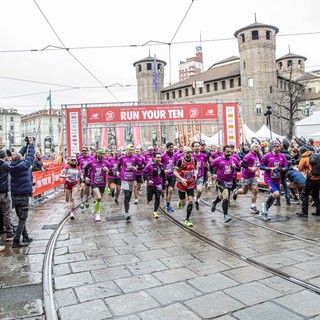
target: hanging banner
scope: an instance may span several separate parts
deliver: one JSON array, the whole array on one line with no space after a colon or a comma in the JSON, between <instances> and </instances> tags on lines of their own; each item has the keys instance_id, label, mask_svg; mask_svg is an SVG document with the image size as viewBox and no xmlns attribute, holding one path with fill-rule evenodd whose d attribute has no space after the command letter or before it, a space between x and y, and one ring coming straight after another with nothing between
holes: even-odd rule
<instances>
[{"instance_id":1,"label":"hanging banner","mask_svg":"<svg viewBox=\"0 0 320 320\"><path fill-rule=\"evenodd\" d=\"M136 126L132 126L131 128L132 132L132 139L133 137L134 146L138 147L139 145L141 148L142 144L141 131L140 127Z\"/></svg>"},{"instance_id":2,"label":"hanging banner","mask_svg":"<svg viewBox=\"0 0 320 320\"><path fill-rule=\"evenodd\" d=\"M115 122L119 123L155 121L164 121L191 120L204 119L208 120L213 119L217 119L218 115L217 108L217 104L187 104L183 105L179 104L169 105L162 104L160 105L132 106L103 107L87 108L87 124L104 123L111 123Z\"/></svg>"},{"instance_id":3,"label":"hanging banner","mask_svg":"<svg viewBox=\"0 0 320 320\"><path fill-rule=\"evenodd\" d=\"M239 145L239 126L238 107L237 103L223 103L223 122L224 145L231 144L236 146L237 148Z\"/></svg>"},{"instance_id":4,"label":"hanging banner","mask_svg":"<svg viewBox=\"0 0 320 320\"><path fill-rule=\"evenodd\" d=\"M81 119L81 109L79 108L76 108L72 109L66 110L66 120L67 142L67 150L69 155L73 155L79 152L82 145L82 140Z\"/></svg>"},{"instance_id":5,"label":"hanging banner","mask_svg":"<svg viewBox=\"0 0 320 320\"><path fill-rule=\"evenodd\" d=\"M116 141L116 145L117 149L123 148L122 149L126 146L123 145L125 144L124 141L124 128L122 127L116 127L115 130Z\"/></svg>"},{"instance_id":6,"label":"hanging banner","mask_svg":"<svg viewBox=\"0 0 320 320\"><path fill-rule=\"evenodd\" d=\"M193 129L192 127L193 125L191 121L187 121L187 125L185 126L186 138L185 145L190 146L193 141Z\"/></svg>"},{"instance_id":7,"label":"hanging banner","mask_svg":"<svg viewBox=\"0 0 320 320\"><path fill-rule=\"evenodd\" d=\"M108 146L108 128L104 127L105 128L101 128L100 145L101 148L107 148Z\"/></svg>"}]
</instances>

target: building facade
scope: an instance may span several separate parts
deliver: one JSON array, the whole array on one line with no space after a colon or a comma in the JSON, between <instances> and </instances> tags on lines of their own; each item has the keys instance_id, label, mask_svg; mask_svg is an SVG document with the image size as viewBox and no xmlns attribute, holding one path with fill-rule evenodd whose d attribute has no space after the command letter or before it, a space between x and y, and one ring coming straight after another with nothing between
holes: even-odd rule
<instances>
[{"instance_id":1,"label":"building facade","mask_svg":"<svg viewBox=\"0 0 320 320\"><path fill-rule=\"evenodd\" d=\"M196 50L196 55L195 57L187 58L185 62L181 61L179 65L179 80L180 82L188 79L193 76L197 75L203 72L204 70L203 58L202 47L197 45Z\"/></svg>"}]
</instances>

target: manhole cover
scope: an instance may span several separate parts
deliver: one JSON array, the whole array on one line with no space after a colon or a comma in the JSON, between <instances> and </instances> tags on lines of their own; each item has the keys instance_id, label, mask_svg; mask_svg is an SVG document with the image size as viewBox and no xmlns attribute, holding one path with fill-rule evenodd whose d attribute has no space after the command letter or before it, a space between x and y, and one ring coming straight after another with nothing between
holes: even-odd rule
<instances>
[{"instance_id":1,"label":"manhole cover","mask_svg":"<svg viewBox=\"0 0 320 320\"><path fill-rule=\"evenodd\" d=\"M58 224L51 224L49 225L43 225L42 229L45 230L55 230L57 228Z\"/></svg>"}]
</instances>

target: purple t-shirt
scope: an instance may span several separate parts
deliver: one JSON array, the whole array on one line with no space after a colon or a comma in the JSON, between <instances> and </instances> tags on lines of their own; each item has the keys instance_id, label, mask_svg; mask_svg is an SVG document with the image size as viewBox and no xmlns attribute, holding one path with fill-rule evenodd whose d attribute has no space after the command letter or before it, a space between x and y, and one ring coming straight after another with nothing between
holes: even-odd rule
<instances>
[{"instance_id":1,"label":"purple t-shirt","mask_svg":"<svg viewBox=\"0 0 320 320\"><path fill-rule=\"evenodd\" d=\"M203 153L200 152L197 156L194 152L192 155L193 158L196 159L198 169L198 173L197 178L203 177L204 175L205 164L209 161L208 160L207 156Z\"/></svg>"},{"instance_id":2,"label":"purple t-shirt","mask_svg":"<svg viewBox=\"0 0 320 320\"><path fill-rule=\"evenodd\" d=\"M269 152L261 159L260 164L265 167L271 167L282 168L288 166L288 163L284 155L280 153L276 155L272 152ZM267 183L272 182L278 185L280 184L281 180L281 172L269 171L264 171L264 181Z\"/></svg>"},{"instance_id":3,"label":"purple t-shirt","mask_svg":"<svg viewBox=\"0 0 320 320\"><path fill-rule=\"evenodd\" d=\"M157 177L155 177L153 176L154 166L153 164L154 162L147 164L143 171L147 174L148 178L148 180L154 182L152 183L148 182L147 185L148 186L158 186L156 187L160 189L158 190L162 190L162 187L163 179L161 175L161 168L160 164L156 164L157 170L158 168L158 173Z\"/></svg>"},{"instance_id":4,"label":"purple t-shirt","mask_svg":"<svg viewBox=\"0 0 320 320\"><path fill-rule=\"evenodd\" d=\"M76 156L77 160L77 161L83 173L84 173L84 167L91 161L95 159L93 156L89 155L88 154L85 158L83 155L79 154Z\"/></svg>"},{"instance_id":5,"label":"purple t-shirt","mask_svg":"<svg viewBox=\"0 0 320 320\"><path fill-rule=\"evenodd\" d=\"M178 161L184 154L185 153L179 151L175 153L174 152L175 159L176 164Z\"/></svg>"},{"instance_id":6,"label":"purple t-shirt","mask_svg":"<svg viewBox=\"0 0 320 320\"><path fill-rule=\"evenodd\" d=\"M118 172L118 165L120 161L120 158L110 157L108 160L110 165L110 169L109 178L116 178L118 177L116 173Z\"/></svg>"},{"instance_id":7,"label":"purple t-shirt","mask_svg":"<svg viewBox=\"0 0 320 320\"><path fill-rule=\"evenodd\" d=\"M145 166L146 162L145 161L145 157L141 155L138 156L138 155L135 156L138 158L139 162L139 166ZM136 176L142 176L142 169L138 170L136 172Z\"/></svg>"},{"instance_id":8,"label":"purple t-shirt","mask_svg":"<svg viewBox=\"0 0 320 320\"><path fill-rule=\"evenodd\" d=\"M234 162L239 169L240 165L240 164L238 160L232 157L228 159L222 156L217 158L210 163L213 168L217 168L217 180L228 182L233 181L233 178L236 171L232 166Z\"/></svg>"},{"instance_id":9,"label":"purple t-shirt","mask_svg":"<svg viewBox=\"0 0 320 320\"><path fill-rule=\"evenodd\" d=\"M248 167L252 167L259 168L260 164L259 156L253 152L251 150L250 152L246 154L242 161L245 162ZM256 172L253 172L245 168L242 168L241 178L246 179L250 179L256 176Z\"/></svg>"},{"instance_id":10,"label":"purple t-shirt","mask_svg":"<svg viewBox=\"0 0 320 320\"><path fill-rule=\"evenodd\" d=\"M163 164L164 170L167 170L168 172L167 176L170 177L174 177L174 169L176 162L175 155L174 153L170 154L167 152L166 152L162 154L161 159L161 163Z\"/></svg>"},{"instance_id":11,"label":"purple t-shirt","mask_svg":"<svg viewBox=\"0 0 320 320\"><path fill-rule=\"evenodd\" d=\"M154 160L154 156L153 152L151 153L147 152L149 153L147 153L144 155L145 159L145 163L147 164L153 161Z\"/></svg>"},{"instance_id":12,"label":"purple t-shirt","mask_svg":"<svg viewBox=\"0 0 320 320\"><path fill-rule=\"evenodd\" d=\"M210 152L210 158L211 156L212 160L216 160L215 159L222 156L223 154L223 152L221 151L216 151L214 152Z\"/></svg>"},{"instance_id":13,"label":"purple t-shirt","mask_svg":"<svg viewBox=\"0 0 320 320\"><path fill-rule=\"evenodd\" d=\"M139 160L137 156L136 155L126 156L128 155L124 155L120 157L120 159L119 164L121 169L120 172L120 177L122 181L132 182L135 180L136 172L132 167L135 167L139 165Z\"/></svg>"},{"instance_id":14,"label":"purple t-shirt","mask_svg":"<svg viewBox=\"0 0 320 320\"><path fill-rule=\"evenodd\" d=\"M104 167L107 167L110 171L110 163L104 158L99 162L95 157L93 160L89 162L86 166L86 168L90 169L89 176L91 185L96 185L100 187L106 186L107 179L107 175L106 171L103 170Z\"/></svg>"}]
</instances>

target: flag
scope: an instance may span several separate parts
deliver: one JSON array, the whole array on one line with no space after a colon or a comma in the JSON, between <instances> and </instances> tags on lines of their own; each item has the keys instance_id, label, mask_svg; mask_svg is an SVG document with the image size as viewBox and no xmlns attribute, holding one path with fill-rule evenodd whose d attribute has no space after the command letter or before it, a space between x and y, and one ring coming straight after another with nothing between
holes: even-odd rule
<instances>
[{"instance_id":1,"label":"flag","mask_svg":"<svg viewBox=\"0 0 320 320\"><path fill-rule=\"evenodd\" d=\"M154 89L156 93L158 93L158 89L157 74L157 69L156 56L154 56L154 60L153 75L153 79Z\"/></svg>"},{"instance_id":2,"label":"flag","mask_svg":"<svg viewBox=\"0 0 320 320\"><path fill-rule=\"evenodd\" d=\"M49 108L48 115L52 115L52 108L51 93L51 89L49 92L49 96L47 97L47 101L49 101Z\"/></svg>"}]
</instances>

